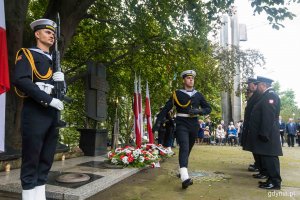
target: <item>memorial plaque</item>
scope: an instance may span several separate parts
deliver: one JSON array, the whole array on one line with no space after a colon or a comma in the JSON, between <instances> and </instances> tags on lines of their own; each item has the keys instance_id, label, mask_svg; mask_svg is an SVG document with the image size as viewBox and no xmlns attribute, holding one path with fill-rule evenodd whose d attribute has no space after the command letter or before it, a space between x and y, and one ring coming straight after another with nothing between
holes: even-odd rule
<instances>
[{"instance_id":1,"label":"memorial plaque","mask_svg":"<svg viewBox=\"0 0 300 200\"><path fill-rule=\"evenodd\" d=\"M90 118L98 121L102 120L106 120L107 114L107 104L106 100L107 96L106 94L108 90L108 84L106 80L106 71L105 66L101 64L96 64L91 62L89 63L88 64L88 74L86 82L86 115Z\"/></svg>"}]
</instances>

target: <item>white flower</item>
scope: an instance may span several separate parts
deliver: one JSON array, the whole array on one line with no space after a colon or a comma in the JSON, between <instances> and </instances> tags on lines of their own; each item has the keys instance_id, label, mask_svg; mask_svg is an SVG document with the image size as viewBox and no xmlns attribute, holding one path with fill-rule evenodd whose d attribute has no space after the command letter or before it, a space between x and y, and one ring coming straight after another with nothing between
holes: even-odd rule
<instances>
[{"instance_id":1,"label":"white flower","mask_svg":"<svg viewBox=\"0 0 300 200\"><path fill-rule=\"evenodd\" d=\"M156 149L151 153L154 155L158 155L159 153L160 152Z\"/></svg>"},{"instance_id":2,"label":"white flower","mask_svg":"<svg viewBox=\"0 0 300 200\"><path fill-rule=\"evenodd\" d=\"M129 164L128 159L127 155L126 157L125 155L122 159L122 162L125 164Z\"/></svg>"},{"instance_id":3,"label":"white flower","mask_svg":"<svg viewBox=\"0 0 300 200\"><path fill-rule=\"evenodd\" d=\"M145 159L143 158L145 157L141 156L139 158L139 162L143 163Z\"/></svg>"},{"instance_id":4,"label":"white flower","mask_svg":"<svg viewBox=\"0 0 300 200\"><path fill-rule=\"evenodd\" d=\"M115 164L119 163L118 162L116 158L112 158L111 162Z\"/></svg>"},{"instance_id":5,"label":"white flower","mask_svg":"<svg viewBox=\"0 0 300 200\"><path fill-rule=\"evenodd\" d=\"M122 148L116 148L115 151L117 153L121 153L122 152Z\"/></svg>"},{"instance_id":6,"label":"white flower","mask_svg":"<svg viewBox=\"0 0 300 200\"><path fill-rule=\"evenodd\" d=\"M127 149L126 149L123 151L127 154L130 154L131 152L131 150Z\"/></svg>"},{"instance_id":7,"label":"white flower","mask_svg":"<svg viewBox=\"0 0 300 200\"><path fill-rule=\"evenodd\" d=\"M107 155L107 156L109 159L112 153L110 150Z\"/></svg>"}]
</instances>

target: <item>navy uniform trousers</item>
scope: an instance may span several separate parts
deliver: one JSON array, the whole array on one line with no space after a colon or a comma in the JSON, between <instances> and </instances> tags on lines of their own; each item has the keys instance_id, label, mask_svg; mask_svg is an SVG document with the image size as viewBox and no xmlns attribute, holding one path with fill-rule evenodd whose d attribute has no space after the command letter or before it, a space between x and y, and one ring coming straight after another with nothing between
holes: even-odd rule
<instances>
[{"instance_id":1,"label":"navy uniform trousers","mask_svg":"<svg viewBox=\"0 0 300 200\"><path fill-rule=\"evenodd\" d=\"M265 172L268 177L268 182L270 182L274 184L275 185L280 186L282 181L280 174L280 164L278 156L274 156L260 155L262 163L262 166L265 168L266 172Z\"/></svg>"},{"instance_id":2,"label":"navy uniform trousers","mask_svg":"<svg viewBox=\"0 0 300 200\"><path fill-rule=\"evenodd\" d=\"M22 155L21 178L22 188L26 190L28 189L32 189L36 186L44 185L47 181L47 176L50 169L52 165L53 159L55 153L58 136L58 130L55 126L56 122L56 112L54 108L50 107L45 107L35 102L31 99L25 99L22 114Z\"/></svg>"},{"instance_id":3,"label":"navy uniform trousers","mask_svg":"<svg viewBox=\"0 0 300 200\"><path fill-rule=\"evenodd\" d=\"M180 168L184 167L188 168L188 162L190 153L194 145L197 134L199 130L199 126L197 118L190 118L176 117L176 138L179 145L179 162ZM189 123L183 123L187 121L189 121Z\"/></svg>"}]
</instances>

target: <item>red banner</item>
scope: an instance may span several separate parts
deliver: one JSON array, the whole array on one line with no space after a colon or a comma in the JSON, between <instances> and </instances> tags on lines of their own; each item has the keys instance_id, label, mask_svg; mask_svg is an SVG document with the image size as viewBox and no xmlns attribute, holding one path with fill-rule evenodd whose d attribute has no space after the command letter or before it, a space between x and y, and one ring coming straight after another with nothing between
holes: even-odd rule
<instances>
[{"instance_id":1,"label":"red banner","mask_svg":"<svg viewBox=\"0 0 300 200\"><path fill-rule=\"evenodd\" d=\"M154 143L154 138L152 130L152 122L151 113L150 98L148 85L148 81L146 84L146 97L145 114L147 118L147 130L149 138L149 143Z\"/></svg>"},{"instance_id":2,"label":"red banner","mask_svg":"<svg viewBox=\"0 0 300 200\"><path fill-rule=\"evenodd\" d=\"M6 32L4 28L0 27L0 94L1 94L8 91L10 88L9 74L8 63L7 47L6 36Z\"/></svg>"},{"instance_id":3,"label":"red banner","mask_svg":"<svg viewBox=\"0 0 300 200\"><path fill-rule=\"evenodd\" d=\"M141 147L141 142L142 144L141 137L140 126L140 122L139 105L139 98L138 91L137 80L135 76L134 87L134 106L133 111L134 109L134 122L136 141L136 145L138 148Z\"/></svg>"}]
</instances>

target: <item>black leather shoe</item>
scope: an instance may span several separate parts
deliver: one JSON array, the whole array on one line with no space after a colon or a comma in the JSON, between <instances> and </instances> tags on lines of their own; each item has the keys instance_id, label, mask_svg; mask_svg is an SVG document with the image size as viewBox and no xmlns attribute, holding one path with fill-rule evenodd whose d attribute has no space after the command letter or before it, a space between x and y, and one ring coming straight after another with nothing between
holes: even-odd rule
<instances>
[{"instance_id":1,"label":"black leather shoe","mask_svg":"<svg viewBox=\"0 0 300 200\"><path fill-rule=\"evenodd\" d=\"M260 170L258 169L253 165L249 165L248 170L248 171L253 172L257 172Z\"/></svg>"},{"instance_id":2,"label":"black leather shoe","mask_svg":"<svg viewBox=\"0 0 300 200\"><path fill-rule=\"evenodd\" d=\"M253 176L252 174L253 178L261 179L265 179L269 177L268 176L261 174L253 174Z\"/></svg>"},{"instance_id":3,"label":"black leather shoe","mask_svg":"<svg viewBox=\"0 0 300 200\"><path fill-rule=\"evenodd\" d=\"M259 185L265 185L270 183L268 180L266 181L258 181Z\"/></svg>"},{"instance_id":4,"label":"black leather shoe","mask_svg":"<svg viewBox=\"0 0 300 200\"><path fill-rule=\"evenodd\" d=\"M186 189L187 188L191 185L193 184L193 180L189 178L189 179L186 180L182 182L182 189Z\"/></svg>"},{"instance_id":5,"label":"black leather shoe","mask_svg":"<svg viewBox=\"0 0 300 200\"><path fill-rule=\"evenodd\" d=\"M280 185L276 185L272 183L267 183L269 184L265 184L259 185L259 188L265 189L280 190L281 188L281 186Z\"/></svg>"}]
</instances>

